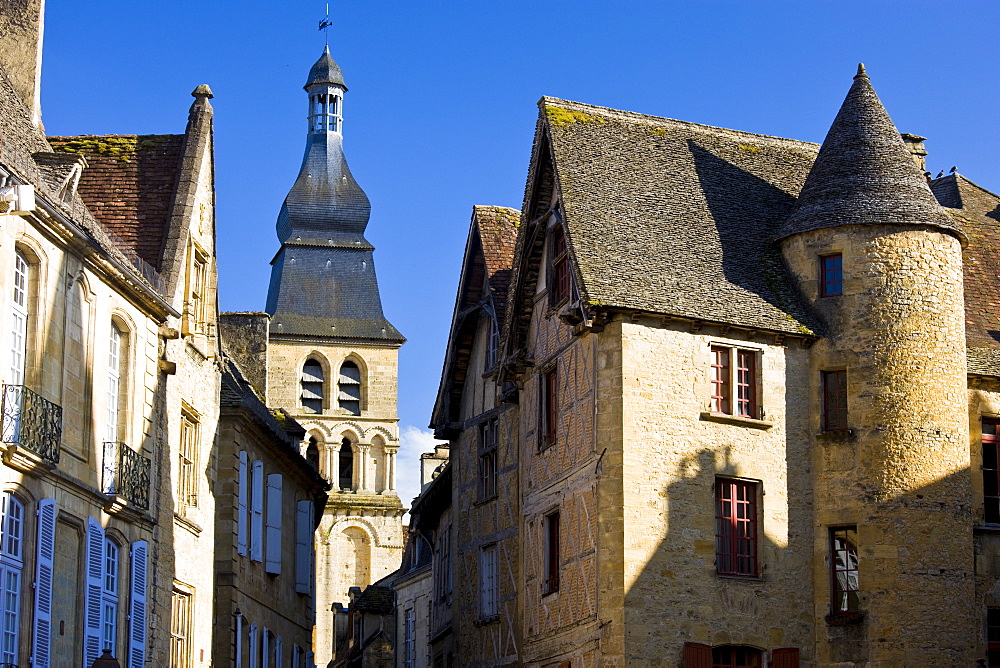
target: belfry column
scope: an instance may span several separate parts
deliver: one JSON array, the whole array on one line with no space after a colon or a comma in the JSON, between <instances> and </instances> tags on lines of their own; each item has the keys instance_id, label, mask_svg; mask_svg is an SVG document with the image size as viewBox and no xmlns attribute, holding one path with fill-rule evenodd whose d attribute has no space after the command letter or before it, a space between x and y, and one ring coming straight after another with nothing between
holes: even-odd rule
<instances>
[{"instance_id":1,"label":"belfry column","mask_svg":"<svg viewBox=\"0 0 1000 668\"><path fill-rule=\"evenodd\" d=\"M364 492L370 492L370 484L368 467L369 461L370 444L358 444L357 448L358 454L359 478L358 490Z\"/></svg>"},{"instance_id":2,"label":"belfry column","mask_svg":"<svg viewBox=\"0 0 1000 668\"><path fill-rule=\"evenodd\" d=\"M396 490L396 480L395 461L398 448L391 448L385 447L386 459L386 479L385 490L391 492Z\"/></svg>"},{"instance_id":3,"label":"belfry column","mask_svg":"<svg viewBox=\"0 0 1000 668\"><path fill-rule=\"evenodd\" d=\"M328 469L329 474L327 478L333 485L334 489L339 489L339 461L340 443L330 444L326 446Z\"/></svg>"}]
</instances>

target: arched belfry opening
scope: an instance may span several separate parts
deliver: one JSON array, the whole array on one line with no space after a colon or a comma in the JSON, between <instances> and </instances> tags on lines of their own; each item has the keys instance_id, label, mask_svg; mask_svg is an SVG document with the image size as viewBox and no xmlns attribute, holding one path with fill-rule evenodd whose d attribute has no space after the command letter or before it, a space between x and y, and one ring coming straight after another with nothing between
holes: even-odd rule
<instances>
[{"instance_id":1,"label":"arched belfry opening","mask_svg":"<svg viewBox=\"0 0 1000 668\"><path fill-rule=\"evenodd\" d=\"M316 359L309 359L304 363L301 376L301 402L305 412L319 414L323 412L323 403L325 379L322 365Z\"/></svg>"},{"instance_id":2,"label":"arched belfry opening","mask_svg":"<svg viewBox=\"0 0 1000 668\"><path fill-rule=\"evenodd\" d=\"M320 453L319 444L315 436L310 436L308 442L306 453L306 460L308 464L318 471L320 466Z\"/></svg>"},{"instance_id":3,"label":"arched belfry opening","mask_svg":"<svg viewBox=\"0 0 1000 668\"><path fill-rule=\"evenodd\" d=\"M361 370L355 362L348 360L341 365L338 382L339 386L338 400L340 408L352 415L360 415L361 399Z\"/></svg>"},{"instance_id":4,"label":"arched belfry opening","mask_svg":"<svg viewBox=\"0 0 1000 668\"><path fill-rule=\"evenodd\" d=\"M341 444L341 448L339 454L339 476L338 485L340 489L353 489L353 466L354 454L350 438L344 437Z\"/></svg>"}]
</instances>

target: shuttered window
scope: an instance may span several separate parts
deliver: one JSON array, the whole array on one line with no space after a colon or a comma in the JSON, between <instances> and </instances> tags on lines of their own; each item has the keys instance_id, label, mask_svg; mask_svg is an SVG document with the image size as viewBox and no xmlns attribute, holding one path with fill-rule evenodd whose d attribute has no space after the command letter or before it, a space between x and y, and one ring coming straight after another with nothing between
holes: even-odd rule
<instances>
[{"instance_id":1,"label":"shuttered window","mask_svg":"<svg viewBox=\"0 0 1000 668\"><path fill-rule=\"evenodd\" d=\"M265 569L269 574L281 574L282 550L282 476L278 474L271 474L267 476L266 519L266 550Z\"/></svg>"},{"instance_id":2,"label":"shuttered window","mask_svg":"<svg viewBox=\"0 0 1000 668\"><path fill-rule=\"evenodd\" d=\"M18 664L19 644L19 636L24 540L24 505L9 492L4 492L0 497L2 505L2 523L0 523L0 598L0 615L0 662Z\"/></svg>"},{"instance_id":3,"label":"shuttered window","mask_svg":"<svg viewBox=\"0 0 1000 668\"><path fill-rule=\"evenodd\" d=\"M323 404L325 380L322 365L317 360L309 359L303 365L301 381L301 402L305 412L319 414L323 413Z\"/></svg>"},{"instance_id":4,"label":"shuttered window","mask_svg":"<svg viewBox=\"0 0 1000 668\"><path fill-rule=\"evenodd\" d=\"M498 421L494 419L483 423L481 431L479 461L480 467L480 500L486 500L497 496Z\"/></svg>"},{"instance_id":5,"label":"shuttered window","mask_svg":"<svg viewBox=\"0 0 1000 668\"><path fill-rule=\"evenodd\" d=\"M35 598L34 607L32 655L34 668L50 668L51 654L51 627L56 509L55 499L43 499L38 503L36 573L34 591Z\"/></svg>"},{"instance_id":6,"label":"shuttered window","mask_svg":"<svg viewBox=\"0 0 1000 668\"><path fill-rule=\"evenodd\" d=\"M105 549L106 543L104 530L99 521L89 516L86 537L86 575L84 661L84 666L90 666L101 653L103 633L103 614L105 562Z\"/></svg>"},{"instance_id":7,"label":"shuttered window","mask_svg":"<svg viewBox=\"0 0 1000 668\"><path fill-rule=\"evenodd\" d=\"M313 505L311 501L305 500L297 502L296 513L296 539L295 564L296 592L303 594L311 594L312 581L311 566L313 538L312 534L313 524Z\"/></svg>"},{"instance_id":8,"label":"shuttered window","mask_svg":"<svg viewBox=\"0 0 1000 668\"><path fill-rule=\"evenodd\" d=\"M237 525L237 531L238 555L247 556L248 538L248 520L249 476L249 460L247 451L241 451L239 455L238 470L238 504L236 521Z\"/></svg>"},{"instance_id":9,"label":"shuttered window","mask_svg":"<svg viewBox=\"0 0 1000 668\"><path fill-rule=\"evenodd\" d=\"M821 376L823 396L822 417L824 431L843 431L848 429L847 371L843 370L821 371Z\"/></svg>"},{"instance_id":10,"label":"shuttered window","mask_svg":"<svg viewBox=\"0 0 1000 668\"><path fill-rule=\"evenodd\" d=\"M145 668L146 663L147 625L147 582L148 560L148 543L144 541L137 541L132 544L130 563L129 639L128 668Z\"/></svg>"}]
</instances>

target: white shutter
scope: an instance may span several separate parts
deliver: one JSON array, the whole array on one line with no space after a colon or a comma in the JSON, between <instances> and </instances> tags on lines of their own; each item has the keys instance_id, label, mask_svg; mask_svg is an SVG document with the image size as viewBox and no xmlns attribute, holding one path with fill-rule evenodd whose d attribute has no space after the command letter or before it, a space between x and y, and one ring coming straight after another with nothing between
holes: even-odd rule
<instances>
[{"instance_id":1,"label":"white shutter","mask_svg":"<svg viewBox=\"0 0 1000 668\"><path fill-rule=\"evenodd\" d=\"M267 476L266 545L266 552L265 569L268 574L281 574L282 548L282 476L278 474L271 474Z\"/></svg>"},{"instance_id":2,"label":"white shutter","mask_svg":"<svg viewBox=\"0 0 1000 668\"><path fill-rule=\"evenodd\" d=\"M296 527L296 558L295 565L296 593L308 594L311 590L311 557L312 527L310 519L312 502L307 500L297 502Z\"/></svg>"},{"instance_id":3,"label":"white shutter","mask_svg":"<svg viewBox=\"0 0 1000 668\"><path fill-rule=\"evenodd\" d=\"M283 654L283 648L282 639L280 636L275 639L274 651L275 663L274 662L275 668L282 668Z\"/></svg>"},{"instance_id":4,"label":"white shutter","mask_svg":"<svg viewBox=\"0 0 1000 668\"><path fill-rule=\"evenodd\" d=\"M31 665L35 668L49 668L50 662L52 590L56 512L56 503L54 499L44 499L38 502L37 556L35 586L34 618L32 656Z\"/></svg>"},{"instance_id":5,"label":"white shutter","mask_svg":"<svg viewBox=\"0 0 1000 668\"><path fill-rule=\"evenodd\" d=\"M249 480L248 461L248 453L242 450L239 454L238 483L238 503L237 526L238 555L247 556L247 505L249 488L248 487Z\"/></svg>"},{"instance_id":6,"label":"white shutter","mask_svg":"<svg viewBox=\"0 0 1000 668\"><path fill-rule=\"evenodd\" d=\"M262 657L261 668L268 668L270 658L269 635L267 627L263 627L261 632L262 642L262 651L261 655Z\"/></svg>"},{"instance_id":7,"label":"white shutter","mask_svg":"<svg viewBox=\"0 0 1000 668\"><path fill-rule=\"evenodd\" d=\"M263 496L264 492L263 485L263 462L258 460L253 462L252 471L251 504L250 549L250 560L259 562L263 560L263 542L262 538L263 524Z\"/></svg>"},{"instance_id":8,"label":"white shutter","mask_svg":"<svg viewBox=\"0 0 1000 668\"><path fill-rule=\"evenodd\" d=\"M89 516L86 538L86 590L84 616L85 617L84 666L91 666L94 660L99 657L102 637L101 619L104 566L104 555L105 533L99 521Z\"/></svg>"},{"instance_id":9,"label":"white shutter","mask_svg":"<svg viewBox=\"0 0 1000 668\"><path fill-rule=\"evenodd\" d=\"M242 651L243 639L242 635L243 623L243 618L241 614L236 614L236 621L235 644L235 668L242 668Z\"/></svg>"},{"instance_id":10,"label":"white shutter","mask_svg":"<svg viewBox=\"0 0 1000 668\"><path fill-rule=\"evenodd\" d=\"M146 601L148 557L148 544L145 540L132 543L130 559L130 578L129 625L129 648L127 668L145 668L145 656L147 628L147 605Z\"/></svg>"}]
</instances>

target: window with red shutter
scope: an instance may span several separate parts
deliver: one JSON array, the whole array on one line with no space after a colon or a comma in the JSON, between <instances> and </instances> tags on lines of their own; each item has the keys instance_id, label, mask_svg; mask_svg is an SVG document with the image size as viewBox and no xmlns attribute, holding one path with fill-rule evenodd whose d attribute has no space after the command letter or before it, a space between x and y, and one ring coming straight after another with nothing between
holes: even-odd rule
<instances>
[{"instance_id":1,"label":"window with red shutter","mask_svg":"<svg viewBox=\"0 0 1000 668\"><path fill-rule=\"evenodd\" d=\"M799 668L799 648L781 648L771 651L771 661L770 668Z\"/></svg>"},{"instance_id":2,"label":"window with red shutter","mask_svg":"<svg viewBox=\"0 0 1000 668\"><path fill-rule=\"evenodd\" d=\"M713 659L713 655L711 646L698 643L684 642L683 659L683 668L712 668Z\"/></svg>"},{"instance_id":3,"label":"window with red shutter","mask_svg":"<svg viewBox=\"0 0 1000 668\"><path fill-rule=\"evenodd\" d=\"M987 524L1000 524L1000 465L998 465L1000 450L998 446L1000 442L1000 434L998 428L1000 421L987 419L983 419L981 444L983 481L984 507L984 519Z\"/></svg>"}]
</instances>

